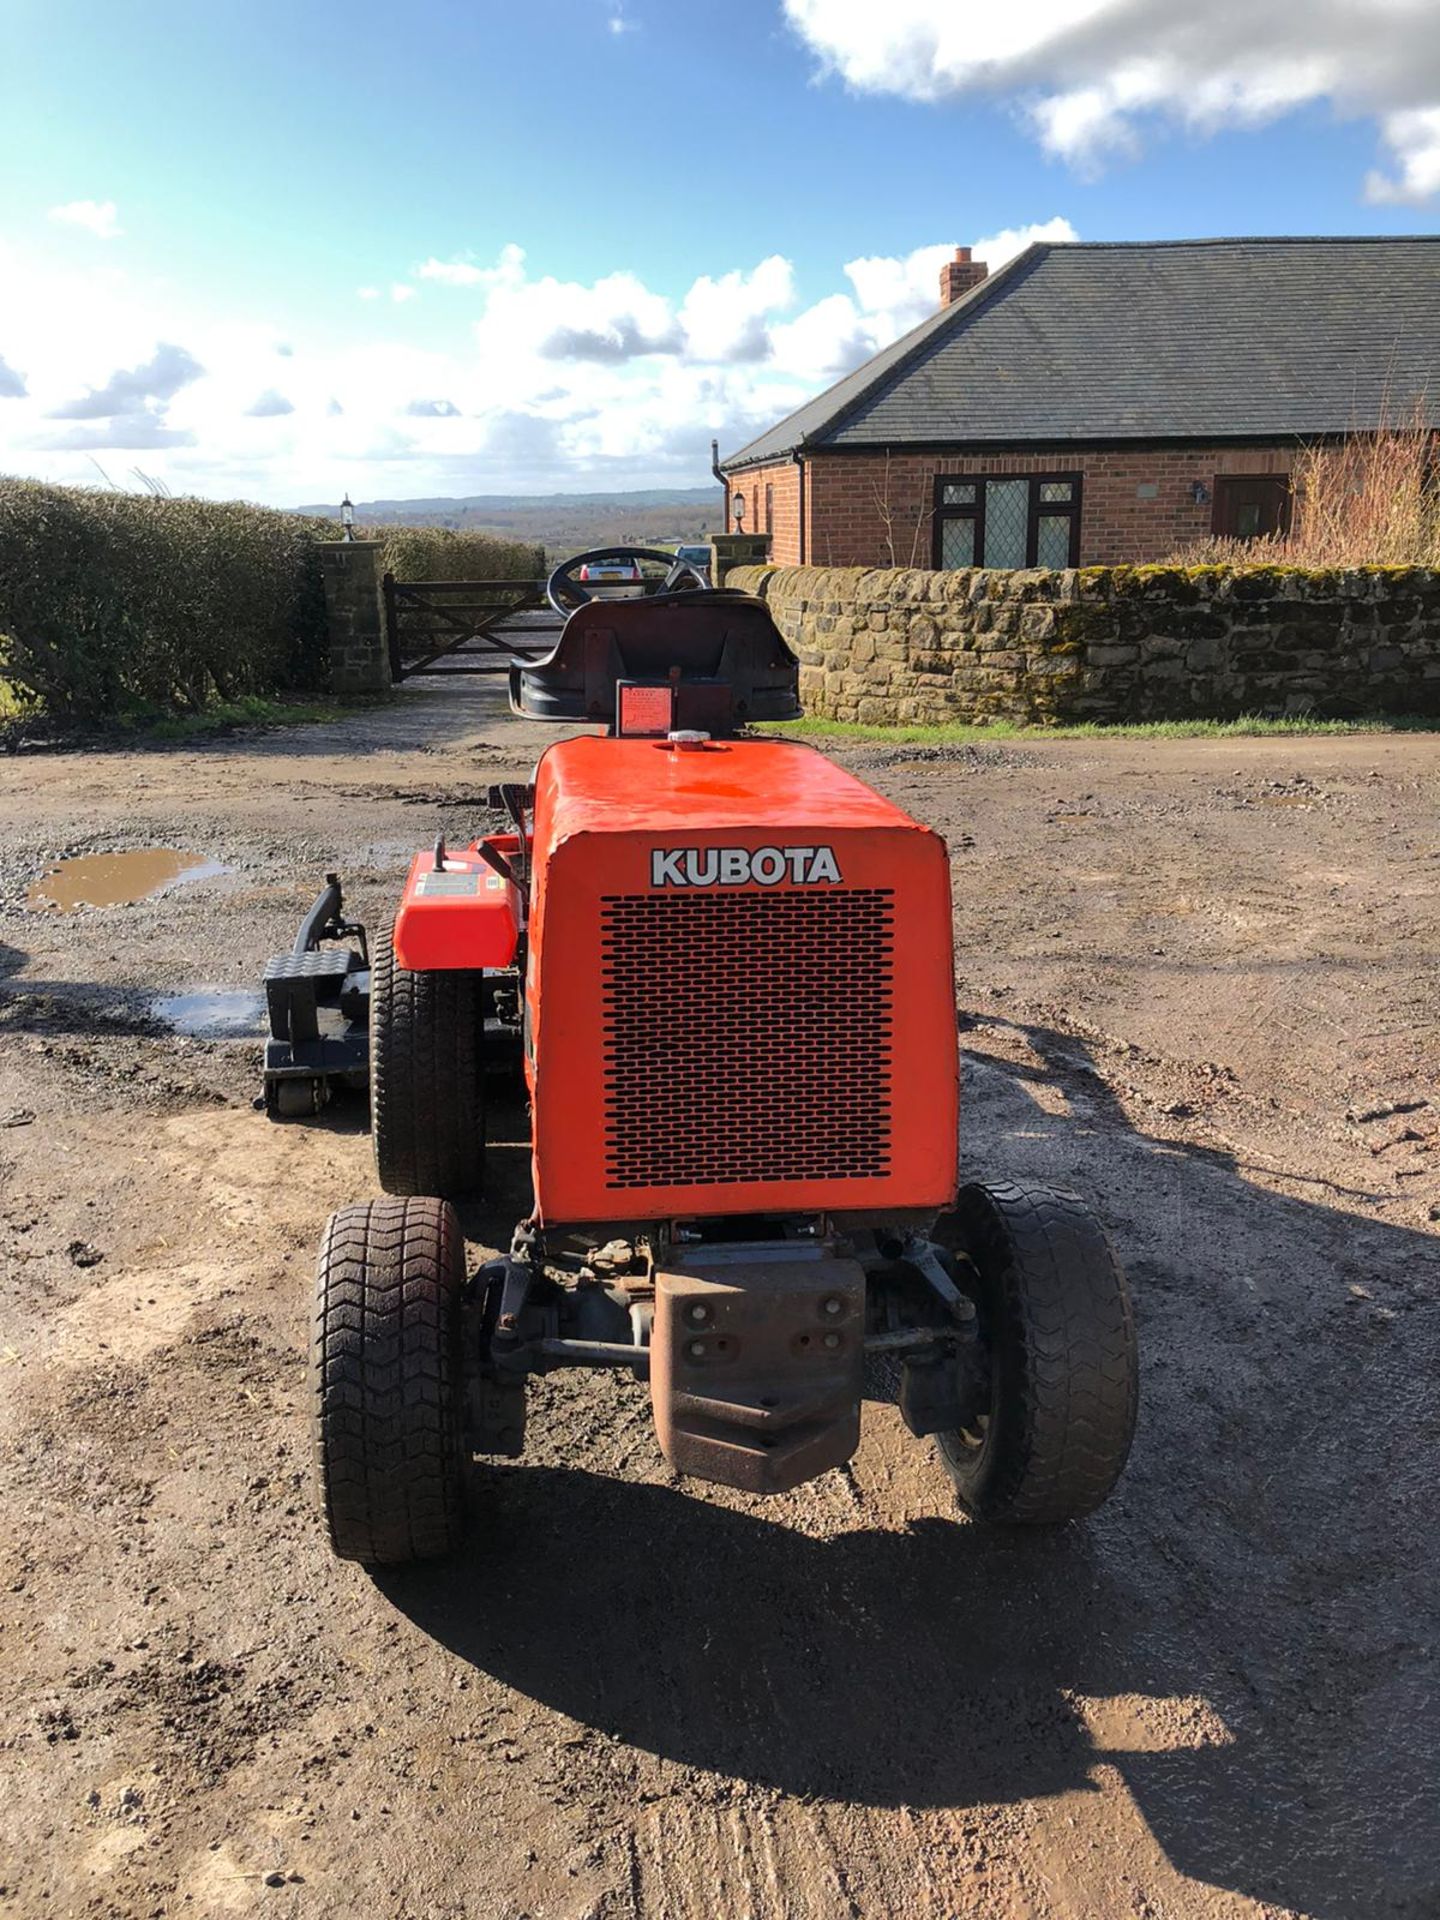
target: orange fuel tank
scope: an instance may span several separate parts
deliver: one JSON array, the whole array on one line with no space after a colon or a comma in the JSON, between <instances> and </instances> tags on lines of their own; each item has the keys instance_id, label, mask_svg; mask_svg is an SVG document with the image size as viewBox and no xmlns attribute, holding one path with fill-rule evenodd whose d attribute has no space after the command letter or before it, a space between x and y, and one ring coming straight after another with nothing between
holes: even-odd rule
<instances>
[{"instance_id":1,"label":"orange fuel tank","mask_svg":"<svg viewBox=\"0 0 1440 1920\"><path fill-rule=\"evenodd\" d=\"M534 1104L534 1175L539 1216L546 1225L787 1211L882 1211L948 1206L956 1189L958 1062L948 868L944 841L810 747L787 741L736 739L685 747L663 741L588 737L568 739L547 750L537 767L527 1004L527 1068Z\"/></svg>"},{"instance_id":2,"label":"orange fuel tank","mask_svg":"<svg viewBox=\"0 0 1440 1920\"><path fill-rule=\"evenodd\" d=\"M401 967L416 970L452 970L503 969L513 966L517 947L520 908L518 891L481 858L473 846L445 853L443 871L437 871L434 851L419 851L413 858L394 925L395 956ZM487 835L487 842L509 861L518 858L519 840L517 835Z\"/></svg>"}]
</instances>

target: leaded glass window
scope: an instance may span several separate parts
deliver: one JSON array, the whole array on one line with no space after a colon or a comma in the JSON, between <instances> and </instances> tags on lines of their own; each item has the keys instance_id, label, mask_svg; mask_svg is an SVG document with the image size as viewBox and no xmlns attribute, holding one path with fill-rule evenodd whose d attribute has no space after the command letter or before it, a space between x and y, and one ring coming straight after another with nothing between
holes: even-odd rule
<instances>
[{"instance_id":1,"label":"leaded glass window","mask_svg":"<svg viewBox=\"0 0 1440 1920\"><path fill-rule=\"evenodd\" d=\"M944 569L968 568L975 564L975 517L966 515L950 517L942 523L940 565Z\"/></svg>"},{"instance_id":2,"label":"leaded glass window","mask_svg":"<svg viewBox=\"0 0 1440 1920\"><path fill-rule=\"evenodd\" d=\"M1030 487L1027 479L989 480L985 483L985 508L982 565L1007 570L1026 566Z\"/></svg>"},{"instance_id":3,"label":"leaded glass window","mask_svg":"<svg viewBox=\"0 0 1440 1920\"><path fill-rule=\"evenodd\" d=\"M1071 524L1069 515L1042 515L1038 519L1035 565L1042 568L1062 569L1070 565Z\"/></svg>"},{"instance_id":4,"label":"leaded glass window","mask_svg":"<svg viewBox=\"0 0 1440 1920\"><path fill-rule=\"evenodd\" d=\"M947 569L974 566L1002 569L1033 567L1062 569L1078 563L1081 481L1079 476L1002 475L981 477L937 476L935 484L933 565Z\"/></svg>"}]
</instances>

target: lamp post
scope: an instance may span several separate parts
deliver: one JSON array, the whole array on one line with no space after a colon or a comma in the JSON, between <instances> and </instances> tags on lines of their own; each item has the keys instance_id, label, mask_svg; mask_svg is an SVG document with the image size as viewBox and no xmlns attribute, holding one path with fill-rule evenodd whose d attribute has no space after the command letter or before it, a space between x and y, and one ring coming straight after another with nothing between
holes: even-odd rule
<instances>
[{"instance_id":1,"label":"lamp post","mask_svg":"<svg viewBox=\"0 0 1440 1920\"><path fill-rule=\"evenodd\" d=\"M354 509L347 492L341 503L342 540L351 543L354 539Z\"/></svg>"},{"instance_id":2,"label":"lamp post","mask_svg":"<svg viewBox=\"0 0 1440 1920\"><path fill-rule=\"evenodd\" d=\"M736 532L743 533L744 527L745 505L745 499L742 493L737 492L734 498L734 513Z\"/></svg>"}]
</instances>

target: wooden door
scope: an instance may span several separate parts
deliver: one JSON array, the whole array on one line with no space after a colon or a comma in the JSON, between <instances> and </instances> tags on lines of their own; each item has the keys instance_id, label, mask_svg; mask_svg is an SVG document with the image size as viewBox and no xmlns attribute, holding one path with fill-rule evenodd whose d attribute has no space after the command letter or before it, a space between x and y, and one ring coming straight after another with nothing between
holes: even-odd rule
<instances>
[{"instance_id":1,"label":"wooden door","mask_svg":"<svg viewBox=\"0 0 1440 1920\"><path fill-rule=\"evenodd\" d=\"M1291 510L1291 486L1287 476L1228 476L1216 478L1214 495L1213 531L1218 535L1245 540L1289 531Z\"/></svg>"}]
</instances>

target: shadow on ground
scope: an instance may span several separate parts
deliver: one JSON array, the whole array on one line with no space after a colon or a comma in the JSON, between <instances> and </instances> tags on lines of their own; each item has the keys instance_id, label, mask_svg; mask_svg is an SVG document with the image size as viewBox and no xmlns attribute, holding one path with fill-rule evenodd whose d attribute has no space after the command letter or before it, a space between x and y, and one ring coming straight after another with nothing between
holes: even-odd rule
<instances>
[{"instance_id":1,"label":"shadow on ground","mask_svg":"<svg viewBox=\"0 0 1440 1920\"><path fill-rule=\"evenodd\" d=\"M966 1146L990 1174L1070 1185L1097 1196L1133 1275L1146 1373L1141 1432L1127 1478L1102 1516L1052 1536L1011 1534L940 1519L814 1538L774 1519L774 1508L558 1468L483 1468L477 1547L456 1563L385 1580L392 1603L463 1659L576 1720L666 1759L784 1792L885 1806L971 1807L1095 1789L1097 1765L1116 1767L1174 1867L1203 1882L1329 1920L1440 1913L1440 1699L1433 1538L1439 1417L1435 1239L1254 1186L1225 1152L1179 1148L1133 1131L1073 1037L1034 1030L1035 1065L969 1060ZM1041 1110L1028 1089L1038 1075L1070 1110ZM483 1226L491 1242L509 1229L500 1204Z\"/></svg>"},{"instance_id":2,"label":"shadow on ground","mask_svg":"<svg viewBox=\"0 0 1440 1920\"><path fill-rule=\"evenodd\" d=\"M17 1032L37 1035L163 1037L173 1030L154 1010L154 994L97 983L21 979L0 983L0 1032Z\"/></svg>"}]
</instances>

